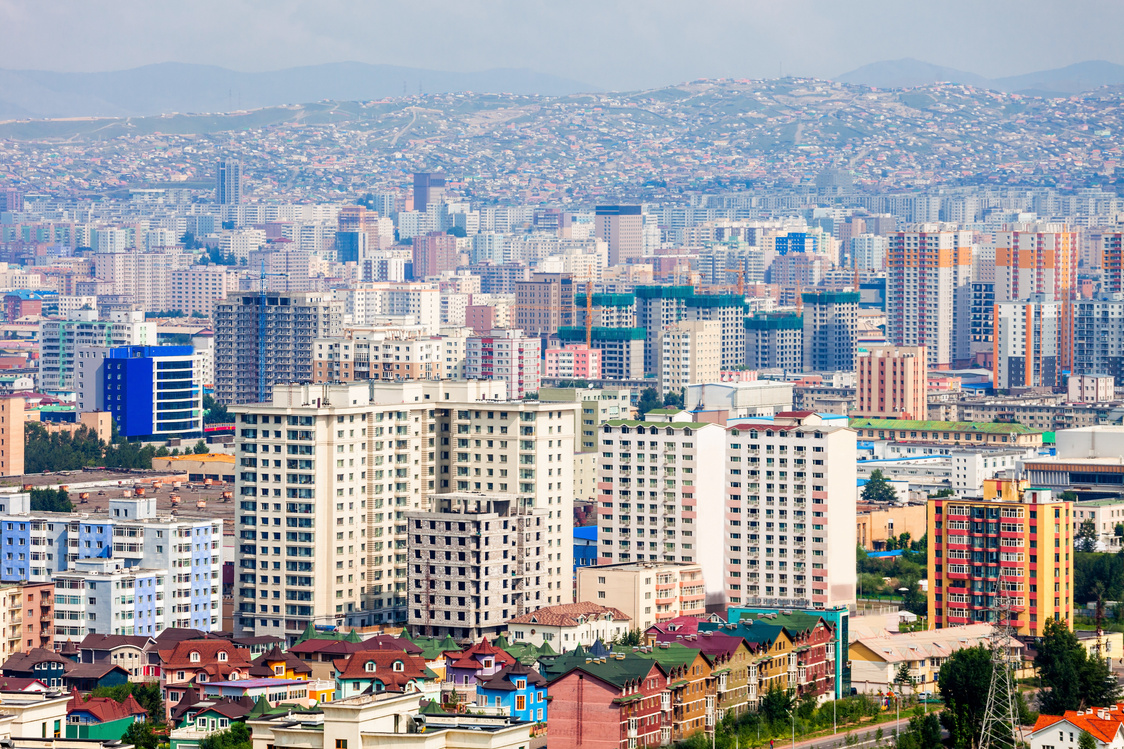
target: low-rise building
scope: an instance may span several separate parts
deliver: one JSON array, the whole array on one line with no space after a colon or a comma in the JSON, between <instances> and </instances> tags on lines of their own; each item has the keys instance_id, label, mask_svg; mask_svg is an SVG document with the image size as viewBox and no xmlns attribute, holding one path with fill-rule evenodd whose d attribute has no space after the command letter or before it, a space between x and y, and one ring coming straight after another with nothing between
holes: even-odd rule
<instances>
[{"instance_id":1,"label":"low-rise building","mask_svg":"<svg viewBox=\"0 0 1124 749\"><path fill-rule=\"evenodd\" d=\"M1089 733L1094 739L1097 749L1121 749L1124 745L1124 702L1104 707L1091 707L1085 710L1067 711L1061 716L1040 714L1027 739L1030 749L1057 749L1075 747L1083 733Z\"/></svg>"},{"instance_id":2,"label":"low-rise building","mask_svg":"<svg viewBox=\"0 0 1124 749\"><path fill-rule=\"evenodd\" d=\"M507 628L510 637L516 641L525 642L538 646L548 642L556 652L568 651L578 644L589 647L599 640L609 642L628 633L631 623L630 618L618 609L590 602L578 602L541 608L508 621Z\"/></svg>"},{"instance_id":3,"label":"low-rise building","mask_svg":"<svg viewBox=\"0 0 1124 749\"><path fill-rule=\"evenodd\" d=\"M851 418L850 427L857 431L859 439L906 442L924 442L942 445L969 446L967 445L1024 447L1039 448L1042 444L1042 433L1016 423L921 421L908 420Z\"/></svg>"},{"instance_id":4,"label":"low-rise building","mask_svg":"<svg viewBox=\"0 0 1124 749\"><path fill-rule=\"evenodd\" d=\"M642 631L655 624L682 616L705 616L705 584L701 565L690 563L660 562L632 562L578 568L577 576L577 596L580 601L587 601L604 606L611 603L628 618L631 628L638 628Z\"/></svg>"}]
</instances>

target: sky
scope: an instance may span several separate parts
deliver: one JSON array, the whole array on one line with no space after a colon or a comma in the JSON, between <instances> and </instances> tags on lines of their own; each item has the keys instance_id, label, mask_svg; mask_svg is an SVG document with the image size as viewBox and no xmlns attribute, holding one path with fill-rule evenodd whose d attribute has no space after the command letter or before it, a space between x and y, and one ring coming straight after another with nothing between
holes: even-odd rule
<instances>
[{"instance_id":1,"label":"sky","mask_svg":"<svg viewBox=\"0 0 1124 749\"><path fill-rule=\"evenodd\" d=\"M211 0L0 0L0 68L87 72L115 70L168 61L204 63L244 71L261 71L329 62L354 61L463 72L500 68L527 68L610 90L656 87L698 78L772 78L780 74L829 78L873 62L909 57L990 77L1014 75L1097 59L1124 64L1124 45L1119 44L1118 29L1124 26L1124 3L1112 0L680 0Z\"/></svg>"}]
</instances>

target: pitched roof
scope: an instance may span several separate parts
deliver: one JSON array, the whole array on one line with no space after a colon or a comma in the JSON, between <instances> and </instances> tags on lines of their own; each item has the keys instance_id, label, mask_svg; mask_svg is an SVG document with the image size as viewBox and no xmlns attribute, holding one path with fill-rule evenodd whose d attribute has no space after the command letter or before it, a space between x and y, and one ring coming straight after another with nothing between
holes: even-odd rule
<instances>
[{"instance_id":1,"label":"pitched roof","mask_svg":"<svg viewBox=\"0 0 1124 749\"><path fill-rule=\"evenodd\" d=\"M300 656L318 654L345 656L369 648L363 643L355 643L344 640L333 640L313 638L297 643L290 647L287 652Z\"/></svg>"},{"instance_id":2,"label":"pitched roof","mask_svg":"<svg viewBox=\"0 0 1124 749\"><path fill-rule=\"evenodd\" d=\"M383 649L363 651L352 654L348 659L340 659L333 662L336 672L336 678L343 680L364 680L377 679L383 683L387 691L403 691L408 682L433 680L438 677L427 667L424 660L420 656L404 652ZM374 671L368 671L368 663L374 664ZM397 663L402 665L401 670L394 670Z\"/></svg>"},{"instance_id":3,"label":"pitched roof","mask_svg":"<svg viewBox=\"0 0 1124 749\"><path fill-rule=\"evenodd\" d=\"M174 644L184 640L198 639L207 637L208 634L196 629L170 627L162 630L154 639L159 647L165 649L172 647Z\"/></svg>"},{"instance_id":4,"label":"pitched roof","mask_svg":"<svg viewBox=\"0 0 1124 749\"><path fill-rule=\"evenodd\" d=\"M495 691L515 691L514 678L525 678L528 684L535 686L545 686L547 682L545 678L536 671L528 666L521 663L516 663L505 667L498 672L489 677L477 676L478 688Z\"/></svg>"},{"instance_id":5,"label":"pitched roof","mask_svg":"<svg viewBox=\"0 0 1124 749\"><path fill-rule=\"evenodd\" d=\"M897 419L851 418L848 425L853 428L893 430L938 431L995 434L1042 434L1041 430L1036 430L1019 423L993 422L965 422L907 420Z\"/></svg>"},{"instance_id":6,"label":"pitched roof","mask_svg":"<svg viewBox=\"0 0 1124 749\"><path fill-rule=\"evenodd\" d=\"M38 679L27 677L0 677L0 691L47 691L48 685ZM41 687L43 690L34 689L36 686Z\"/></svg>"},{"instance_id":7,"label":"pitched roof","mask_svg":"<svg viewBox=\"0 0 1124 749\"><path fill-rule=\"evenodd\" d=\"M45 662L56 662L64 666L73 665L73 662L49 650L41 648L34 648L29 651L11 655L0 668L5 671L31 671L35 665Z\"/></svg>"},{"instance_id":8,"label":"pitched roof","mask_svg":"<svg viewBox=\"0 0 1124 749\"><path fill-rule=\"evenodd\" d=\"M96 662L94 663L83 663L75 664L66 671L65 678L69 680L86 679L100 679L114 671L119 671L128 676L129 672L121 666L115 664L102 662Z\"/></svg>"},{"instance_id":9,"label":"pitched roof","mask_svg":"<svg viewBox=\"0 0 1124 749\"><path fill-rule=\"evenodd\" d=\"M515 663L515 659L505 651L490 644L486 636L480 642L461 652L446 654L447 667L466 669L477 669L482 665L478 657L493 656L496 662L507 665Z\"/></svg>"},{"instance_id":10,"label":"pitched roof","mask_svg":"<svg viewBox=\"0 0 1124 749\"><path fill-rule=\"evenodd\" d=\"M545 626L574 627L586 620L601 620L630 621L629 617L618 609L589 602L576 602L545 607L509 620L508 624L537 624Z\"/></svg>"},{"instance_id":11,"label":"pitched roof","mask_svg":"<svg viewBox=\"0 0 1124 749\"><path fill-rule=\"evenodd\" d=\"M284 663L287 670L291 670L299 674L312 674L312 668L306 663L294 654L283 652L275 644L271 649L254 659L253 666L250 670L250 676L274 676L274 670L269 664Z\"/></svg>"},{"instance_id":12,"label":"pitched roof","mask_svg":"<svg viewBox=\"0 0 1124 749\"><path fill-rule=\"evenodd\" d=\"M627 653L600 659L586 658L569 653L559 657L554 666L561 666L547 677L550 684L575 671L580 671L611 685L618 689L631 684L638 684L650 674L654 669L666 676L667 671L662 664L634 653Z\"/></svg>"},{"instance_id":13,"label":"pitched roof","mask_svg":"<svg viewBox=\"0 0 1124 749\"><path fill-rule=\"evenodd\" d=\"M95 717L99 723L104 723L138 715L147 717L147 712L135 699L132 694L127 695L124 701L120 702L107 697L98 698L92 697L84 701L76 688L72 689L70 700L67 705L67 714L83 711L89 713Z\"/></svg>"},{"instance_id":14,"label":"pitched roof","mask_svg":"<svg viewBox=\"0 0 1124 749\"><path fill-rule=\"evenodd\" d=\"M150 637L140 636L112 635L104 634L88 634L76 646L81 649L96 650L110 650L127 646L143 649L150 641Z\"/></svg>"},{"instance_id":15,"label":"pitched roof","mask_svg":"<svg viewBox=\"0 0 1124 749\"><path fill-rule=\"evenodd\" d=\"M159 654L164 669L186 668L203 669L211 665L221 663L227 667L235 667L250 668L253 664L249 657L249 650L238 647L226 640L208 638L184 640L176 643L172 649L160 649ZM219 652L226 652L227 661L218 661ZM189 655L193 652L199 652L198 661L192 661Z\"/></svg>"},{"instance_id":16,"label":"pitched roof","mask_svg":"<svg viewBox=\"0 0 1124 749\"><path fill-rule=\"evenodd\" d=\"M1032 731L1033 734L1062 722L1068 723L1078 730L1087 731L1102 743L1111 744L1124 733L1124 703L1119 703L1107 708L1093 708L1082 711L1066 711L1063 716L1040 715Z\"/></svg>"},{"instance_id":17,"label":"pitched roof","mask_svg":"<svg viewBox=\"0 0 1124 749\"><path fill-rule=\"evenodd\" d=\"M946 658L958 650L986 643L991 634L991 624L980 623L942 629L905 633L895 633L883 636L867 638L860 638L852 642L851 646L861 646L885 662L894 663L935 657ZM1011 645L1012 649L1020 649L1024 646L1017 640L1012 640Z\"/></svg>"}]
</instances>

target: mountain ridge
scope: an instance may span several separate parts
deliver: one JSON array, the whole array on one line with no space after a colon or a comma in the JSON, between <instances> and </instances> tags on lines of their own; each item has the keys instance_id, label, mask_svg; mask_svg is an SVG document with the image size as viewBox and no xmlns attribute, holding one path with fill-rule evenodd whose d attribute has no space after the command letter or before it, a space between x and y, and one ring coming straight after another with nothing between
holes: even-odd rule
<instances>
[{"instance_id":1,"label":"mountain ridge","mask_svg":"<svg viewBox=\"0 0 1124 749\"><path fill-rule=\"evenodd\" d=\"M991 79L971 72L933 64L912 58L902 58L871 63L834 77L837 82L891 89L919 87L939 82L948 82L992 89L1009 93L1017 93L1047 97L1062 97L1085 92L1105 86L1124 84L1124 66L1101 60L1089 60L1066 66L1018 75Z\"/></svg>"}]
</instances>

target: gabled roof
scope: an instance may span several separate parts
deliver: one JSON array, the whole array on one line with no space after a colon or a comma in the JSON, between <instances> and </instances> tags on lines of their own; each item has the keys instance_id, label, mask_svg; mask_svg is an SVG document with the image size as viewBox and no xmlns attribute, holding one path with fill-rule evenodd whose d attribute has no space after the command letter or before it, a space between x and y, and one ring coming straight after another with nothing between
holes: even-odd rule
<instances>
[{"instance_id":1,"label":"gabled roof","mask_svg":"<svg viewBox=\"0 0 1124 749\"><path fill-rule=\"evenodd\" d=\"M255 670L267 670L266 676L272 676L274 672L270 664L284 663L287 669L299 674L312 674L312 668L297 656L283 652L276 645L253 660L254 667L250 670L251 676L257 676Z\"/></svg>"},{"instance_id":2,"label":"gabled roof","mask_svg":"<svg viewBox=\"0 0 1124 749\"><path fill-rule=\"evenodd\" d=\"M509 620L508 624L537 624L541 626L574 627L587 620L610 620L626 622L631 619L618 609L589 602L577 602L544 607Z\"/></svg>"},{"instance_id":3,"label":"gabled roof","mask_svg":"<svg viewBox=\"0 0 1124 749\"><path fill-rule=\"evenodd\" d=\"M363 643L355 643L343 640L332 640L312 638L295 644L289 648L287 652L298 656L313 655L330 655L345 656L369 648Z\"/></svg>"},{"instance_id":4,"label":"gabled roof","mask_svg":"<svg viewBox=\"0 0 1124 749\"><path fill-rule=\"evenodd\" d=\"M90 679L101 679L115 671L120 671L127 679L130 673L121 666L115 664L102 662L96 662L94 663L83 663L75 664L66 670L65 677L67 680Z\"/></svg>"},{"instance_id":5,"label":"gabled roof","mask_svg":"<svg viewBox=\"0 0 1124 749\"><path fill-rule=\"evenodd\" d=\"M108 635L104 634L89 634L76 646L80 649L93 650L111 650L128 646L143 649L152 639L144 636Z\"/></svg>"},{"instance_id":6,"label":"gabled roof","mask_svg":"<svg viewBox=\"0 0 1124 749\"><path fill-rule=\"evenodd\" d=\"M1119 703L1107 708L1093 708L1082 711L1066 711L1063 716L1040 715L1031 733L1037 733L1060 723L1067 723L1079 731L1087 731L1099 741L1110 745L1124 733L1124 703Z\"/></svg>"},{"instance_id":7,"label":"gabled roof","mask_svg":"<svg viewBox=\"0 0 1124 749\"><path fill-rule=\"evenodd\" d=\"M574 672L578 671L598 679L618 689L631 685L639 684L654 670L659 671L666 679L667 671L662 664L647 658L643 658L634 653L630 653L599 659L591 659L583 657L575 657L572 652L559 657L553 666L562 666L557 670L547 677L550 684Z\"/></svg>"},{"instance_id":8,"label":"gabled roof","mask_svg":"<svg viewBox=\"0 0 1124 749\"><path fill-rule=\"evenodd\" d=\"M163 630L154 638L157 645L160 649L168 649L173 647L175 643L187 640L206 638L208 634L200 630L188 628L180 628L170 627Z\"/></svg>"},{"instance_id":9,"label":"gabled roof","mask_svg":"<svg viewBox=\"0 0 1124 749\"><path fill-rule=\"evenodd\" d=\"M64 667L76 665L73 662L54 652L41 648L34 648L29 651L11 655L0 668L5 671L15 671L19 672L32 671L37 664L48 662L58 663Z\"/></svg>"},{"instance_id":10,"label":"gabled roof","mask_svg":"<svg viewBox=\"0 0 1124 749\"><path fill-rule=\"evenodd\" d=\"M514 663L515 659L505 651L490 644L486 636L480 642L473 645L465 651L446 655L447 667L474 670L480 668L482 663L480 659L489 656L493 657L497 664L509 665Z\"/></svg>"},{"instance_id":11,"label":"gabled roof","mask_svg":"<svg viewBox=\"0 0 1124 749\"><path fill-rule=\"evenodd\" d=\"M0 677L0 692L5 691L47 691L49 688L47 684L38 679L27 677Z\"/></svg>"},{"instance_id":12,"label":"gabled roof","mask_svg":"<svg viewBox=\"0 0 1124 749\"><path fill-rule=\"evenodd\" d=\"M238 647L226 640L208 638L184 640L176 643L172 649L160 649L159 654L164 669L206 669L217 664L230 668L235 667L249 669L253 664L246 649ZM192 661L189 655L193 652L199 652L199 661ZM226 661L219 661L218 656L220 652L226 652Z\"/></svg>"},{"instance_id":13,"label":"gabled roof","mask_svg":"<svg viewBox=\"0 0 1124 749\"><path fill-rule=\"evenodd\" d=\"M424 659L417 655L404 652L383 649L363 651L352 654L350 658L333 661L337 680L367 680L376 679L382 682L387 691L403 691L408 682L434 680L438 677L426 665ZM374 665L374 671L367 670L369 663ZM401 670L395 670L395 665L401 663Z\"/></svg>"},{"instance_id":14,"label":"gabled roof","mask_svg":"<svg viewBox=\"0 0 1124 749\"><path fill-rule=\"evenodd\" d=\"M130 717L139 716L143 717L147 716L147 712L135 699L130 693L122 703L107 697L99 698L92 697L87 700L83 700L77 689L72 689L70 700L67 705L67 713L86 712L96 718L99 723L104 723Z\"/></svg>"},{"instance_id":15,"label":"gabled roof","mask_svg":"<svg viewBox=\"0 0 1124 749\"><path fill-rule=\"evenodd\" d=\"M545 686L547 682L545 678L536 671L528 666L521 663L516 663L505 667L498 672L489 677L477 676L478 688L494 691L512 691L516 689L514 681L521 678L526 680L528 685L537 686Z\"/></svg>"}]
</instances>

